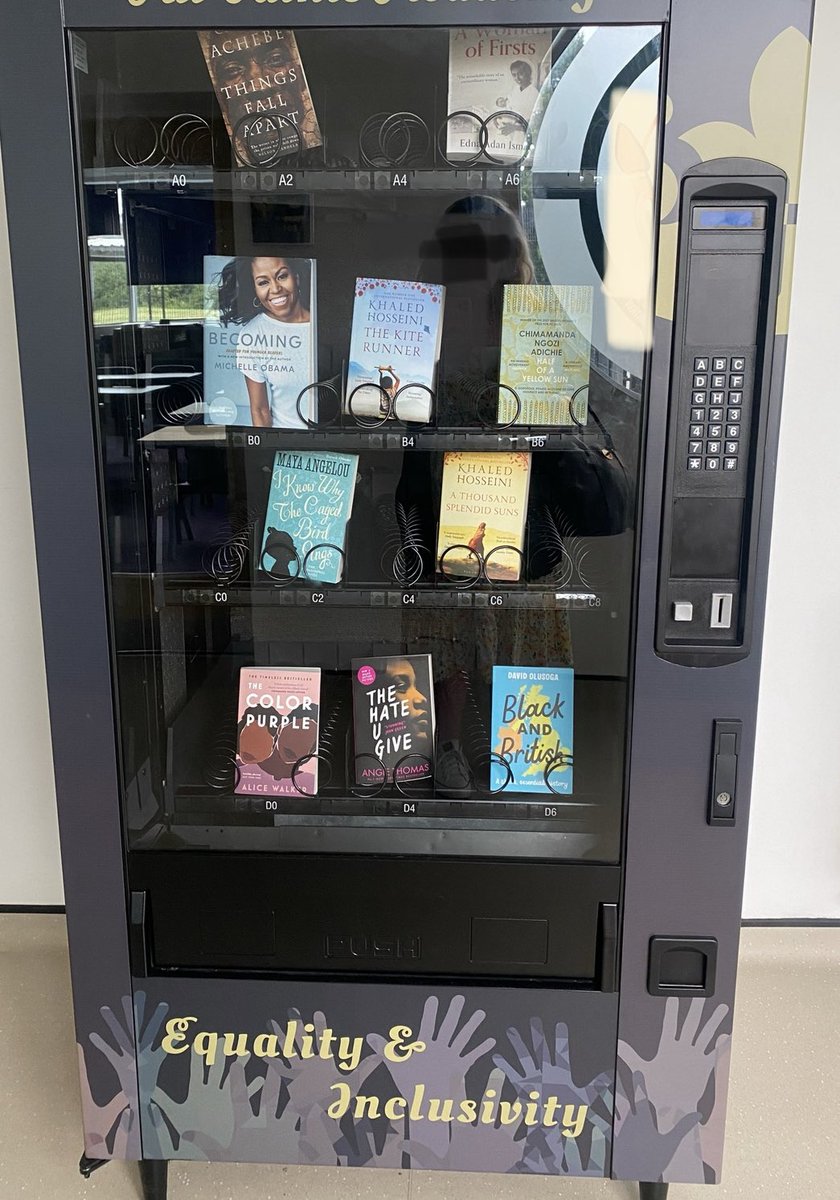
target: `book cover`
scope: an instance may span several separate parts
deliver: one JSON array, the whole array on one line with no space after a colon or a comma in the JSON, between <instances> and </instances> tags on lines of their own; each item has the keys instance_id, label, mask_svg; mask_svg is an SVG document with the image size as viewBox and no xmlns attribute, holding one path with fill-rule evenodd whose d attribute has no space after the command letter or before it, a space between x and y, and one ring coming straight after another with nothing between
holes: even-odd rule
<instances>
[{"instance_id":1,"label":"book cover","mask_svg":"<svg viewBox=\"0 0 840 1200\"><path fill-rule=\"evenodd\" d=\"M351 661L355 743L355 778L358 785L381 785L384 768L386 782L402 782L430 778L434 771L435 713L431 655L423 654L357 659Z\"/></svg>"},{"instance_id":2,"label":"book cover","mask_svg":"<svg viewBox=\"0 0 840 1200\"><path fill-rule=\"evenodd\" d=\"M311 582L338 583L343 576L344 554L347 524L351 514L357 475L358 455L333 452L292 452L278 451L275 455L261 547L259 567L264 574L274 579L304 577Z\"/></svg>"},{"instance_id":3,"label":"book cover","mask_svg":"<svg viewBox=\"0 0 840 1200\"><path fill-rule=\"evenodd\" d=\"M285 155L322 145L322 139L294 32L280 29L199 30L198 35L205 61L232 145L235 162L243 166L277 165Z\"/></svg>"},{"instance_id":4,"label":"book cover","mask_svg":"<svg viewBox=\"0 0 840 1200\"><path fill-rule=\"evenodd\" d=\"M204 261L204 420L208 424L302 428L315 419L315 388L305 394L298 409L298 396L317 379L315 304L315 260L269 255L250 257L205 256Z\"/></svg>"},{"instance_id":5,"label":"book cover","mask_svg":"<svg viewBox=\"0 0 840 1200\"><path fill-rule=\"evenodd\" d=\"M593 302L593 289L588 286L505 285L500 372L499 382L517 392L521 407L517 416L515 400L506 390L500 388L498 414L500 423L551 426L583 425L587 422Z\"/></svg>"},{"instance_id":6,"label":"book cover","mask_svg":"<svg viewBox=\"0 0 840 1200\"><path fill-rule=\"evenodd\" d=\"M321 668L277 667L247 667L240 671L236 765L239 771L234 793L270 797L284 795L317 794L318 768L317 755L318 749ZM295 764L302 760L301 765L291 779Z\"/></svg>"},{"instance_id":7,"label":"book cover","mask_svg":"<svg viewBox=\"0 0 840 1200\"><path fill-rule=\"evenodd\" d=\"M356 284L344 411L348 411L352 394L352 416L369 419L383 418L390 409L390 416L401 421L426 423L430 420L440 349L445 291L444 286L417 282L381 279L357 278ZM355 389L366 384L370 385L354 393Z\"/></svg>"},{"instance_id":8,"label":"book cover","mask_svg":"<svg viewBox=\"0 0 840 1200\"><path fill-rule=\"evenodd\" d=\"M493 666L491 751L505 760L513 774L511 780L501 763L491 760L491 788L509 791L572 794L574 671L570 668ZM546 780L546 770L557 760L561 763L550 771L551 787Z\"/></svg>"},{"instance_id":9,"label":"book cover","mask_svg":"<svg viewBox=\"0 0 840 1200\"><path fill-rule=\"evenodd\" d=\"M531 457L529 453L509 452L447 452L444 457L437 553L438 571L445 577L459 577L477 574L484 560L487 579L511 582L520 579L527 512Z\"/></svg>"},{"instance_id":10,"label":"book cover","mask_svg":"<svg viewBox=\"0 0 840 1200\"><path fill-rule=\"evenodd\" d=\"M501 28L476 26L450 29L448 89L448 112L453 115L447 126L447 158L453 161L477 158L482 148L479 139L479 125L471 114L483 120L498 112L515 113L524 120L498 118L488 127L487 155L498 162L515 162L522 158L526 145L526 124L530 119L539 95L539 90L549 70L553 30L545 28Z\"/></svg>"}]
</instances>

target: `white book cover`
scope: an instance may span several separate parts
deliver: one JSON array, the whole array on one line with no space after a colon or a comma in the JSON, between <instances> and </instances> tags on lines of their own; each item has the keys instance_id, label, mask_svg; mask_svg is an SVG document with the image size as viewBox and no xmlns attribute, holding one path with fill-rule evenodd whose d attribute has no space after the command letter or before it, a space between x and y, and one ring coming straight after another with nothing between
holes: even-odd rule
<instances>
[{"instance_id":1,"label":"white book cover","mask_svg":"<svg viewBox=\"0 0 840 1200\"><path fill-rule=\"evenodd\" d=\"M204 263L204 420L208 424L302 428L315 419L315 388L305 394L298 409L298 396L317 379L316 286L316 261L268 254L252 257L205 256Z\"/></svg>"},{"instance_id":2,"label":"white book cover","mask_svg":"<svg viewBox=\"0 0 840 1200\"><path fill-rule=\"evenodd\" d=\"M473 114L483 120L498 112L516 113L520 119L499 117L489 125L486 152L491 159L503 162L517 162L524 154L526 129L550 66L550 51L555 31L548 28L500 28L475 26L450 29L448 92L448 113L453 114L447 126L447 157L452 161L476 159L481 149L477 122L467 114Z\"/></svg>"}]
</instances>

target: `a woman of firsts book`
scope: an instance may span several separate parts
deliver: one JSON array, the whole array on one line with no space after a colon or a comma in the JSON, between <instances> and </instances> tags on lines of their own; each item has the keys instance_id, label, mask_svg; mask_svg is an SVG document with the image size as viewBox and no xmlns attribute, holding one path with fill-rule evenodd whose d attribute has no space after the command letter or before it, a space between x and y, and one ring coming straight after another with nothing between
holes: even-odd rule
<instances>
[{"instance_id":1,"label":"a woman of firsts book","mask_svg":"<svg viewBox=\"0 0 840 1200\"><path fill-rule=\"evenodd\" d=\"M355 778L357 785L379 785L396 780L401 783L430 778L434 770L435 713L431 655L425 654L355 659L351 661L355 743Z\"/></svg>"},{"instance_id":2,"label":"a woman of firsts book","mask_svg":"<svg viewBox=\"0 0 840 1200\"><path fill-rule=\"evenodd\" d=\"M445 290L443 286L418 282L365 278L357 278L356 284L344 410L363 420L389 418L407 422L427 423L430 419L440 350Z\"/></svg>"},{"instance_id":3,"label":"a woman of firsts book","mask_svg":"<svg viewBox=\"0 0 840 1200\"><path fill-rule=\"evenodd\" d=\"M572 794L574 671L570 668L494 666L492 684L492 717L491 750L509 765L511 777L500 762L491 759L491 789L504 791Z\"/></svg>"},{"instance_id":4,"label":"a woman of firsts book","mask_svg":"<svg viewBox=\"0 0 840 1200\"><path fill-rule=\"evenodd\" d=\"M236 794L269 798L286 795L313 795L317 793L319 714L321 668L273 667L250 667L241 669L239 690Z\"/></svg>"},{"instance_id":5,"label":"a woman of firsts book","mask_svg":"<svg viewBox=\"0 0 840 1200\"><path fill-rule=\"evenodd\" d=\"M480 572L482 561L487 579L511 582L518 580L522 572L531 457L529 453L509 452L448 452L444 456L437 552L436 562L439 574L451 578L475 575Z\"/></svg>"}]
</instances>

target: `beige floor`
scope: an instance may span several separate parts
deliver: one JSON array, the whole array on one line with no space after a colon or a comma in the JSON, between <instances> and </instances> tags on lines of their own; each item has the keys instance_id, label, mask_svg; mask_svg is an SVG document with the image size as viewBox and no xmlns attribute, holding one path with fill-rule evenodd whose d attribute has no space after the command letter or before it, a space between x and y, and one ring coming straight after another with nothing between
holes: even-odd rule
<instances>
[{"instance_id":1,"label":"beige floor","mask_svg":"<svg viewBox=\"0 0 840 1200\"><path fill-rule=\"evenodd\" d=\"M802 930L750 929L743 936L724 1185L715 1190L696 1186L672 1187L672 1200L837 1200L838 1082L840 1078L840 929ZM0 1200L139 1200L134 1166L113 1162L85 1182L76 1171L81 1145L64 920L61 916L0 914ZM628 1184L526 1177L439 1174L435 1173L188 1163L170 1168L170 1200L447 1200L541 1200L556 1196L568 1200L628 1200L639 1193ZM30 1134L36 1111L38 1128L51 1130L46 1138Z\"/></svg>"}]
</instances>

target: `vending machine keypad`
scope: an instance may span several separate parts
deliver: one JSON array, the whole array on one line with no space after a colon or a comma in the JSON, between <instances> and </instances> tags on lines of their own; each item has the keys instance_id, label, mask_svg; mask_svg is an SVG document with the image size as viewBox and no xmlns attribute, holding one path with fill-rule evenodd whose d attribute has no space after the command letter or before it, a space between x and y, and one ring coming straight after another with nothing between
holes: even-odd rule
<instances>
[{"instance_id":1,"label":"vending machine keypad","mask_svg":"<svg viewBox=\"0 0 840 1200\"><path fill-rule=\"evenodd\" d=\"M751 385L749 369L750 357L747 351L736 355L718 350L694 356L690 387L688 419L682 422L684 429L687 425L686 472L738 472L742 467L742 439L745 421L749 419L750 404L744 404Z\"/></svg>"}]
</instances>

